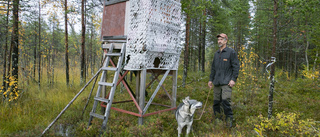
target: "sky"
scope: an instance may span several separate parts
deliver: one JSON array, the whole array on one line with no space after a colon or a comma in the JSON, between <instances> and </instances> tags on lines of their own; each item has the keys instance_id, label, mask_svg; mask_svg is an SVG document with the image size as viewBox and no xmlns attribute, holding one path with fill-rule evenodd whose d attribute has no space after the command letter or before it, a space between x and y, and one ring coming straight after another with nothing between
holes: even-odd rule
<instances>
[{"instance_id":1,"label":"sky","mask_svg":"<svg viewBox=\"0 0 320 137\"><path fill-rule=\"evenodd\" d=\"M60 28L64 30L65 26L64 25L64 5L62 5L61 0L31 0L27 3L32 7L30 8L26 8L29 10L22 10L19 16L20 20L23 22L25 22L38 21L39 9L39 2L41 2L41 18L45 20L48 25L50 25L49 20L52 16L56 15L60 24ZM72 31L69 23L73 24L74 29L76 33L80 33L81 31L81 2L78 1L80 0L68 0L68 8L72 10L73 11L68 13L68 31L70 32ZM103 6L95 8L95 9L98 14L100 13L102 19L102 7ZM30 16L34 16L31 19Z\"/></svg>"}]
</instances>

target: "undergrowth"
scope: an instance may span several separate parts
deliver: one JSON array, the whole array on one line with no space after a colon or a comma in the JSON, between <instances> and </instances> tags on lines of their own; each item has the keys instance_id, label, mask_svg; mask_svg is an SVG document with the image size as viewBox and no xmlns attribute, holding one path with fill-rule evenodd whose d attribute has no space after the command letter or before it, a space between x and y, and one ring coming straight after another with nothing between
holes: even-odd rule
<instances>
[{"instance_id":1,"label":"undergrowth","mask_svg":"<svg viewBox=\"0 0 320 137\"><path fill-rule=\"evenodd\" d=\"M196 111L193 124L193 128L190 136L319 136L320 124L320 108L320 81L317 79L300 78L296 79L289 78L282 70L276 69L276 78L273 107L273 118L267 119L269 85L269 81L265 75L261 75L256 72L254 68L247 68L243 66L236 85L233 89L232 102L235 120L235 126L230 129L225 127L224 121L213 121L213 112L212 108L213 98L213 92L208 88L207 84L210 72L189 72L186 85L182 88L182 70L179 70L178 77L177 106L186 96L203 102L204 112L200 120L196 120L201 116L202 109ZM173 112L165 112L158 114L145 117L143 125L138 125L138 117L118 112L112 110L108 121L108 125L105 131L101 131L102 120L94 118L91 125L88 127L89 114L93 105L93 97L96 92L96 87L93 91L93 94L86 109L82 115L83 110L88 98L92 84L87 88L47 132L44 136L99 136L97 135L109 136L177 136L177 123ZM16 101L8 103L2 101L0 109L0 136L40 136L43 131L56 117L78 92L82 87L75 79L72 86L67 87L64 82L57 82L54 86L43 84L39 87L37 83L31 82L26 86ZM115 97L116 101L126 100L131 99L127 92L122 86L118 86ZM172 104L162 89L158 93L153 102L168 105ZM116 107L137 113L139 113L132 102L112 105ZM147 102L158 84L157 81L146 89L148 93L146 100ZM171 77L169 76L163 86L171 93L172 85ZM151 105L147 113L151 113L160 109L165 109L165 107ZM129 84L134 91L135 87L135 82L133 77L133 81L128 80ZM65 77L62 72L56 78L62 81ZM204 108L208 93L210 92L207 104ZM185 136L185 127L181 135ZM147 74L149 83L151 75ZM97 112L100 112L101 107L98 107Z\"/></svg>"}]
</instances>

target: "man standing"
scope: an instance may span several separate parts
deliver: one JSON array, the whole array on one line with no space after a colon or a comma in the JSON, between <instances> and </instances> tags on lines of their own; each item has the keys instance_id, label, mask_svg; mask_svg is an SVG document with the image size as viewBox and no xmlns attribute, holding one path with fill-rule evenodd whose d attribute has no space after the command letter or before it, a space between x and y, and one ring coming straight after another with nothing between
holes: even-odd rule
<instances>
[{"instance_id":1,"label":"man standing","mask_svg":"<svg viewBox=\"0 0 320 137\"><path fill-rule=\"evenodd\" d=\"M213 109L215 117L216 118L221 118L220 111L220 106L222 106L224 113L226 117L227 126L232 128L233 113L231 107L231 101L232 87L234 86L238 76L240 67L239 62L237 55L237 53L232 49L228 47L227 48L227 43L228 39L227 35L223 33L217 35L219 48L219 50L214 54L214 58L212 64L211 72L208 84L211 90L214 84L214 98Z\"/></svg>"}]
</instances>

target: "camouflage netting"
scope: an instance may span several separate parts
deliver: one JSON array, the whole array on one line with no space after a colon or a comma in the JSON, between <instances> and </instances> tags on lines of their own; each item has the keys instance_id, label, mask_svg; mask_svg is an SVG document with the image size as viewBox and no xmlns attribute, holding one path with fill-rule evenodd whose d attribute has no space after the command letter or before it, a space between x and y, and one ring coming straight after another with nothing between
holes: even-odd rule
<instances>
[{"instance_id":1,"label":"camouflage netting","mask_svg":"<svg viewBox=\"0 0 320 137\"><path fill-rule=\"evenodd\" d=\"M127 35L126 62L125 69L130 70L134 70L143 68L150 69L178 69L178 64L182 46L180 44L180 38L179 38L181 19L181 7L180 0L130 0L130 10L128 35Z\"/></svg>"}]
</instances>

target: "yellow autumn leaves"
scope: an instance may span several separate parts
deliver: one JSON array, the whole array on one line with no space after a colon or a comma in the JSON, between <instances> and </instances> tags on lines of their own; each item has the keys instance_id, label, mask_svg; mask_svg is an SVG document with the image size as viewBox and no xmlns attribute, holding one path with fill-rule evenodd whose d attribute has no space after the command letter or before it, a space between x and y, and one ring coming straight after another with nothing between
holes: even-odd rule
<instances>
[{"instance_id":1,"label":"yellow autumn leaves","mask_svg":"<svg viewBox=\"0 0 320 137\"><path fill-rule=\"evenodd\" d=\"M17 89L17 84L15 83L19 82L12 76L10 76L9 79L9 81L6 81L6 84L8 84L8 89L4 89L3 85L0 90L0 95L2 95L4 99L9 101L10 102L14 101L14 100L18 99L19 95L19 91Z\"/></svg>"},{"instance_id":2,"label":"yellow autumn leaves","mask_svg":"<svg viewBox=\"0 0 320 137\"><path fill-rule=\"evenodd\" d=\"M276 114L276 116L269 119L260 115L258 117L259 124L255 124L254 127L255 132L260 136L264 136L263 133L270 132L275 133L280 136L296 136L294 135L304 136L317 135L317 131L313 128L316 124L314 120L310 119L304 120L300 120L300 113L288 112L281 112ZM248 119L249 123L253 121L252 119Z\"/></svg>"},{"instance_id":3,"label":"yellow autumn leaves","mask_svg":"<svg viewBox=\"0 0 320 137\"><path fill-rule=\"evenodd\" d=\"M259 58L258 54L257 54L253 52L254 50L253 48L247 49L243 46L239 52L238 56L240 64L239 76L239 80L237 82L237 86L239 90L239 91L244 90L248 87L249 84L252 84L252 82L257 82L258 80L258 63L262 64L266 64L266 62L262 62Z\"/></svg>"},{"instance_id":4,"label":"yellow autumn leaves","mask_svg":"<svg viewBox=\"0 0 320 137\"><path fill-rule=\"evenodd\" d=\"M320 75L319 71L315 70L308 70L306 66L304 65L303 64L304 70L302 70L302 72L303 76L309 79L314 79L312 80L319 78L320 76Z\"/></svg>"}]
</instances>

